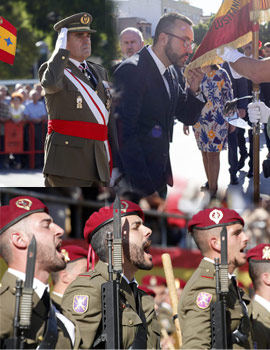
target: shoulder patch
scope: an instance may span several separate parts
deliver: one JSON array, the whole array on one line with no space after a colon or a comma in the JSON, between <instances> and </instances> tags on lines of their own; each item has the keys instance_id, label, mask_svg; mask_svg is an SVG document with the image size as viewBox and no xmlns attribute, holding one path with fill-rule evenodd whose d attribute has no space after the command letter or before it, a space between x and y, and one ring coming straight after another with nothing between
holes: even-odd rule
<instances>
[{"instance_id":1,"label":"shoulder patch","mask_svg":"<svg viewBox=\"0 0 270 350\"><path fill-rule=\"evenodd\" d=\"M85 313L88 309L89 300L89 296L87 295L75 295L73 298L73 311L79 314L81 314Z\"/></svg>"},{"instance_id":2,"label":"shoulder patch","mask_svg":"<svg viewBox=\"0 0 270 350\"><path fill-rule=\"evenodd\" d=\"M197 297L196 302L197 306L201 309L205 309L210 305L213 295L209 293L204 292L200 292Z\"/></svg>"}]
</instances>

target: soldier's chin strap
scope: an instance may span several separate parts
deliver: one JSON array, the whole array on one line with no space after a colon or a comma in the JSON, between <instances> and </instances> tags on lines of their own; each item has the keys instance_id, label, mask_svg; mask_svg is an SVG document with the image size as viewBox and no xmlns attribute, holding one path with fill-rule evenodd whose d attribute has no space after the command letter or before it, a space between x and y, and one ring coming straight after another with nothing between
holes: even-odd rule
<instances>
[{"instance_id":1,"label":"soldier's chin strap","mask_svg":"<svg viewBox=\"0 0 270 350\"><path fill-rule=\"evenodd\" d=\"M88 248L87 263L87 271L89 271L90 265L90 260L91 262L91 270L94 270L95 264L95 251L93 249L91 244L90 243Z\"/></svg>"}]
</instances>

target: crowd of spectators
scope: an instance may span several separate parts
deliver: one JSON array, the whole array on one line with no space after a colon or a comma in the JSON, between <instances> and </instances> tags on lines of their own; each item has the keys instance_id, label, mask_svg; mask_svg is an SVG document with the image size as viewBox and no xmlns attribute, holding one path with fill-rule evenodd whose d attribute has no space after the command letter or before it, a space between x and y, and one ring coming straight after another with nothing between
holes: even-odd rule
<instances>
[{"instance_id":1,"label":"crowd of spectators","mask_svg":"<svg viewBox=\"0 0 270 350\"><path fill-rule=\"evenodd\" d=\"M13 169L29 168L29 153L25 153L30 151L30 142L34 143L34 151L40 151L35 154L35 168L42 168L43 164L43 146L47 128L46 124L47 120L47 114L41 85L37 83L32 86L18 83L11 89L4 85L0 85L0 133L1 137L0 152L0 169L6 169L15 168ZM20 140L22 145L21 152L15 153L9 153L5 148L5 138L9 137L9 133L16 132L11 127L8 132L5 132L5 127L7 122L19 125L20 123L22 130L22 136ZM33 141L29 139L33 137Z\"/></svg>"}]
</instances>

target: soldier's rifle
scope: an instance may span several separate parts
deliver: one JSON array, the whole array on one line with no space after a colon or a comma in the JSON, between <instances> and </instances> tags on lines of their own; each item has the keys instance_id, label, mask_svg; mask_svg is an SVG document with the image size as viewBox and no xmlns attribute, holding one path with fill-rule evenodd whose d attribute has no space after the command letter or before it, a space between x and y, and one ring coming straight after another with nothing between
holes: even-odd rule
<instances>
[{"instance_id":1,"label":"soldier's rifle","mask_svg":"<svg viewBox=\"0 0 270 350\"><path fill-rule=\"evenodd\" d=\"M13 323L13 337L3 341L3 346L1 343L1 348L12 349L24 349L24 335L25 331L31 328L32 305L33 291L34 293L33 284L34 274L35 270L36 252L36 240L34 236L33 236L27 251L26 277L24 287L22 287L23 283L21 279L16 279L15 305L15 309Z\"/></svg>"},{"instance_id":2,"label":"soldier's rifle","mask_svg":"<svg viewBox=\"0 0 270 350\"><path fill-rule=\"evenodd\" d=\"M228 273L227 250L227 231L226 226L223 226L220 236L221 246L221 263L219 262L219 258L215 258L216 284L216 301L211 303L210 309L211 315L211 327L212 349L228 349L228 336L227 327L226 304L226 298L229 291L228 284Z\"/></svg>"},{"instance_id":3,"label":"soldier's rifle","mask_svg":"<svg viewBox=\"0 0 270 350\"><path fill-rule=\"evenodd\" d=\"M105 349L121 349L121 340L122 336L121 331L120 298L120 280L122 272L122 248L121 225L121 205L119 197L117 193L113 206L113 233L111 232L107 233L108 251L108 265L109 281L102 284L101 288L102 304L102 332L100 337L95 341L94 346L95 348L100 342L105 342Z\"/></svg>"}]
</instances>

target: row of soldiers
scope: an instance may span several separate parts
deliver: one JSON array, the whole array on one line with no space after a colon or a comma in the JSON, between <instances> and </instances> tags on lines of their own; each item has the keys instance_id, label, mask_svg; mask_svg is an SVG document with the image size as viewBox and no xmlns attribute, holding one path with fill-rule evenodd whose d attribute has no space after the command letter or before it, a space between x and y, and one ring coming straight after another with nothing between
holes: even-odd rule
<instances>
[{"instance_id":1,"label":"row of soldiers","mask_svg":"<svg viewBox=\"0 0 270 350\"><path fill-rule=\"evenodd\" d=\"M104 325L106 318L106 308L116 300L102 300L102 289L105 283L110 280L110 254L108 233L116 232L113 205L102 208L90 216L85 225L83 235L89 246L88 252L82 247L62 246L63 229L54 223L45 204L36 198L20 196L10 200L9 204L0 207L1 224L0 229L0 253L8 266L0 284L0 334L1 348L72 349L107 348L108 337L104 336L104 329L113 325L108 322ZM243 230L244 220L235 210L214 207L202 210L189 221L188 228L203 256L201 263L184 287L179 300L178 315L180 320L183 349L213 348L213 320L210 313L211 305L217 300L216 275L214 260L221 257L221 248L220 231L227 227L228 270L226 302L227 338L228 348L270 349L270 244L259 245L244 253L248 243L248 238ZM153 264L150 252L152 230L144 225L144 213L138 205L127 200L121 200L122 270L117 308L120 321L120 348L129 349L152 349L171 348L171 338L160 341L162 329L166 328L166 317L161 316L165 309L171 309L164 295L165 281L155 276L145 277L143 282L146 288L139 287L134 274L139 270L150 270ZM252 302L246 294L238 287L234 273L235 269L245 264L249 259L249 271L255 291L255 296ZM30 307L31 324L27 327L22 324L27 307L24 303L24 294L32 290ZM48 281L51 274L54 285L54 290L50 298ZM23 281L24 288L18 286L18 281ZM95 253L100 260L95 265ZM153 295L157 297L155 306ZM175 332L167 328L169 334Z\"/></svg>"}]
</instances>

